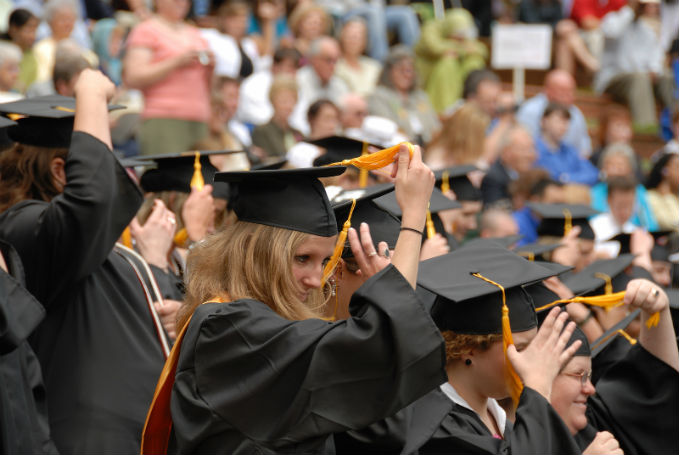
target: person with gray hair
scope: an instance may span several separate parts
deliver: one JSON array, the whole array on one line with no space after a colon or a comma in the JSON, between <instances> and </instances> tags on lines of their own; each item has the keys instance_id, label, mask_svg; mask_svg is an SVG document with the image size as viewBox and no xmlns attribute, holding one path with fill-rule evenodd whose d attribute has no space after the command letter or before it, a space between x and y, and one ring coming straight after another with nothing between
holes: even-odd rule
<instances>
[{"instance_id":1,"label":"person with gray hair","mask_svg":"<svg viewBox=\"0 0 679 455\"><path fill-rule=\"evenodd\" d=\"M22 58L22 53L20 48L14 44L8 42L0 41L0 102L7 102L14 101L22 97L19 93L15 92L14 90L20 71L19 65Z\"/></svg>"},{"instance_id":2,"label":"person with gray hair","mask_svg":"<svg viewBox=\"0 0 679 455\"><path fill-rule=\"evenodd\" d=\"M409 139L420 144L427 144L440 127L438 117L432 106L426 93L418 87L413 54L411 50L404 46L394 46L385 60L378 86L368 100L370 114L387 118L394 121Z\"/></svg>"},{"instance_id":3,"label":"person with gray hair","mask_svg":"<svg viewBox=\"0 0 679 455\"><path fill-rule=\"evenodd\" d=\"M590 191L592 208L604 213L609 210L608 201L608 182L611 178L628 177L635 177L637 168L637 161L635 153L630 145L623 143L613 143L605 147L598 162L602 181L593 186ZM641 184L636 184L635 210L629 221L636 226L641 227L649 231L659 230L658 224L650 205L646 188Z\"/></svg>"},{"instance_id":4,"label":"person with gray hair","mask_svg":"<svg viewBox=\"0 0 679 455\"><path fill-rule=\"evenodd\" d=\"M323 36L311 42L307 56L309 64L297 71L296 77L299 90L298 102L290 120L291 125L306 135L311 131L306 116L307 110L312 103L322 98L326 98L337 104L345 94L349 93L349 89L344 81L335 75L335 68L340 55L339 45L334 38Z\"/></svg>"},{"instance_id":5,"label":"person with gray hair","mask_svg":"<svg viewBox=\"0 0 679 455\"><path fill-rule=\"evenodd\" d=\"M51 31L51 35L38 41L35 46L34 51L38 65L38 73L36 79L37 83L48 81L51 79L55 61L55 56L57 44L62 41L70 38L79 17L79 12L77 3L72 0L50 0L45 4L44 13L45 20ZM98 59L92 51L83 47L83 54L88 61L94 66L98 66Z\"/></svg>"}]
</instances>

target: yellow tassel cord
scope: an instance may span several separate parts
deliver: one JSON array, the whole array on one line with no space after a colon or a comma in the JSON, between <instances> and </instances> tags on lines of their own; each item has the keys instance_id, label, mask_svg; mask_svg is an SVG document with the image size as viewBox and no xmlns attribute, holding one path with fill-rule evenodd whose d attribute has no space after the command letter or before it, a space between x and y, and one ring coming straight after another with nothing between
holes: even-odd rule
<instances>
[{"instance_id":1,"label":"yellow tassel cord","mask_svg":"<svg viewBox=\"0 0 679 455\"><path fill-rule=\"evenodd\" d=\"M442 175L441 192L445 194L451 190L450 186L449 177L449 173L446 169L446 171L443 171Z\"/></svg>"},{"instance_id":2,"label":"yellow tassel cord","mask_svg":"<svg viewBox=\"0 0 679 455\"><path fill-rule=\"evenodd\" d=\"M599 272L595 272L593 275L597 278L601 279L605 281L605 285L604 290L605 294L608 295L612 294L613 292L612 280L610 276L604 273Z\"/></svg>"},{"instance_id":3,"label":"yellow tassel cord","mask_svg":"<svg viewBox=\"0 0 679 455\"><path fill-rule=\"evenodd\" d=\"M436 232L432 218L431 213L429 209L427 209L426 214L426 224L427 238L429 239L433 238L436 234Z\"/></svg>"},{"instance_id":4,"label":"yellow tassel cord","mask_svg":"<svg viewBox=\"0 0 679 455\"><path fill-rule=\"evenodd\" d=\"M351 208L347 219L344 223L342 231L339 233L335 248L332 256L324 268L321 287L325 286L325 284L334 271L338 263L345 245L346 240L349 228L351 227L351 219L356 203L356 199L353 199Z\"/></svg>"},{"instance_id":5,"label":"yellow tassel cord","mask_svg":"<svg viewBox=\"0 0 679 455\"><path fill-rule=\"evenodd\" d=\"M360 169L359 174L359 187L361 188L365 188L367 187L369 171L366 169ZM363 142L361 156L365 156L368 155L368 144L367 142Z\"/></svg>"},{"instance_id":6,"label":"yellow tassel cord","mask_svg":"<svg viewBox=\"0 0 679 455\"><path fill-rule=\"evenodd\" d=\"M505 360L505 370L506 380L509 387L510 395L515 406L518 405L519 398L523 389L523 384L508 358L506 353L508 345L514 345L513 341L509 317L509 310L506 304L506 299L505 290L503 286L483 276L479 272L472 275L498 287L501 291L502 297L502 327L503 349Z\"/></svg>"},{"instance_id":7,"label":"yellow tassel cord","mask_svg":"<svg viewBox=\"0 0 679 455\"><path fill-rule=\"evenodd\" d=\"M184 248L188 240L188 234L185 228L183 228L177 232L174 237L174 245L180 248Z\"/></svg>"},{"instance_id":8,"label":"yellow tassel cord","mask_svg":"<svg viewBox=\"0 0 679 455\"><path fill-rule=\"evenodd\" d=\"M603 308L604 310L608 311L623 304L623 301L626 291L621 291L621 292L589 297L576 297L569 299L564 299L555 301L541 307L536 308L536 312L540 312L555 306L563 304L576 303ZM660 317L659 312L656 312L650 316L646 322L646 325L649 329L657 325Z\"/></svg>"},{"instance_id":9,"label":"yellow tassel cord","mask_svg":"<svg viewBox=\"0 0 679 455\"><path fill-rule=\"evenodd\" d=\"M619 329L609 334L598 342L598 343L590 347L592 350L596 349L608 340L618 334L622 336L632 345L636 344L637 340L629 335L623 329Z\"/></svg>"},{"instance_id":10,"label":"yellow tassel cord","mask_svg":"<svg viewBox=\"0 0 679 455\"><path fill-rule=\"evenodd\" d=\"M572 228L572 216L571 212L567 209L563 209L564 221L564 236L565 236L569 233Z\"/></svg>"},{"instance_id":11,"label":"yellow tassel cord","mask_svg":"<svg viewBox=\"0 0 679 455\"><path fill-rule=\"evenodd\" d=\"M363 155L359 157L329 164L325 166L335 166L339 165L348 166L352 166L369 171L380 169L387 166L395 161L399 151L400 145L404 144L409 148L410 158L413 154L413 145L407 141L371 154Z\"/></svg>"},{"instance_id":12,"label":"yellow tassel cord","mask_svg":"<svg viewBox=\"0 0 679 455\"><path fill-rule=\"evenodd\" d=\"M521 256L532 262L534 262L535 258L535 254L532 252L523 252L518 254L522 255Z\"/></svg>"},{"instance_id":13,"label":"yellow tassel cord","mask_svg":"<svg viewBox=\"0 0 679 455\"><path fill-rule=\"evenodd\" d=\"M126 247L131 249L133 248L132 241L132 237L131 232L129 226L125 228L125 229L121 235L121 243Z\"/></svg>"},{"instance_id":14,"label":"yellow tassel cord","mask_svg":"<svg viewBox=\"0 0 679 455\"><path fill-rule=\"evenodd\" d=\"M199 191L203 189L204 185L204 181L201 170L202 167L200 161L200 152L195 152L194 168L194 172L190 183L190 187L195 188Z\"/></svg>"}]
</instances>

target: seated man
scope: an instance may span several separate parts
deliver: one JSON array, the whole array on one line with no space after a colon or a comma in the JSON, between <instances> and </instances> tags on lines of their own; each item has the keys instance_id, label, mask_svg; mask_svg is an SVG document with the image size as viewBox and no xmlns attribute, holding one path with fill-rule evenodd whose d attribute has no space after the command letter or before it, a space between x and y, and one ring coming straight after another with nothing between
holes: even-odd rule
<instances>
[{"instance_id":1,"label":"seated man","mask_svg":"<svg viewBox=\"0 0 679 455\"><path fill-rule=\"evenodd\" d=\"M538 154L536 165L549 171L553 179L565 183L592 185L598 181L598 169L587 160L580 157L578 152L574 147L563 141L564 136L568 129L571 116L567 107L552 102L546 108L543 115L541 124L542 128L542 134L536 138L536 147Z\"/></svg>"}]
</instances>

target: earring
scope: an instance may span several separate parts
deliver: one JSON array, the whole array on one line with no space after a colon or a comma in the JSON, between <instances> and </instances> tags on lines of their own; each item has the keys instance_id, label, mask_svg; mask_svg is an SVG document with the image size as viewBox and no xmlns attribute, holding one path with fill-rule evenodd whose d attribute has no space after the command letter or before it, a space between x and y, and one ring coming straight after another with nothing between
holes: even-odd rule
<instances>
[{"instance_id":1,"label":"earring","mask_svg":"<svg viewBox=\"0 0 679 455\"><path fill-rule=\"evenodd\" d=\"M466 359L465 361L465 365L468 366L470 366L472 363L471 359Z\"/></svg>"}]
</instances>

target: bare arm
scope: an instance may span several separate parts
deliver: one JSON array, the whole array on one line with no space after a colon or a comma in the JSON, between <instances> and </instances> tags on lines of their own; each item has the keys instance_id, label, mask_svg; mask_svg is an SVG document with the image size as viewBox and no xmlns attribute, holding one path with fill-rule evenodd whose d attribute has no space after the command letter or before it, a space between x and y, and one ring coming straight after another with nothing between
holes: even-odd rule
<instances>
[{"instance_id":1,"label":"bare arm","mask_svg":"<svg viewBox=\"0 0 679 455\"><path fill-rule=\"evenodd\" d=\"M152 62L152 50L141 47L133 47L127 51L124 61L123 70L123 76L125 84L129 87L135 89L142 89L163 80L174 70L192 63L198 60L198 51L193 50L177 56L155 62Z\"/></svg>"},{"instance_id":2,"label":"bare arm","mask_svg":"<svg viewBox=\"0 0 679 455\"><path fill-rule=\"evenodd\" d=\"M420 148L415 146L412 158L409 157L408 148L403 144L399 150L395 189L397 201L402 210L402 227L410 228L423 232L425 224L426 211L434 183L434 174L422 161ZM402 230L398 238L392 260L392 264L397 268L414 289L416 285L422 236L410 230Z\"/></svg>"},{"instance_id":3,"label":"bare arm","mask_svg":"<svg viewBox=\"0 0 679 455\"><path fill-rule=\"evenodd\" d=\"M87 69L81 73L75 86L76 104L76 110L74 122L74 131L79 131L87 133L98 139L112 149L112 145L109 122L107 102L113 95L115 91L115 86L109 79L100 72L95 70Z\"/></svg>"},{"instance_id":4,"label":"bare arm","mask_svg":"<svg viewBox=\"0 0 679 455\"><path fill-rule=\"evenodd\" d=\"M679 351L677 347L676 338L669 309L669 300L667 294L655 284L647 280L641 279L635 279L628 284L624 301L628 304L642 309L641 316L641 333L638 341L650 353L667 364L679 372ZM646 322L656 312L660 312L660 319L657 326L648 328Z\"/></svg>"}]
</instances>

